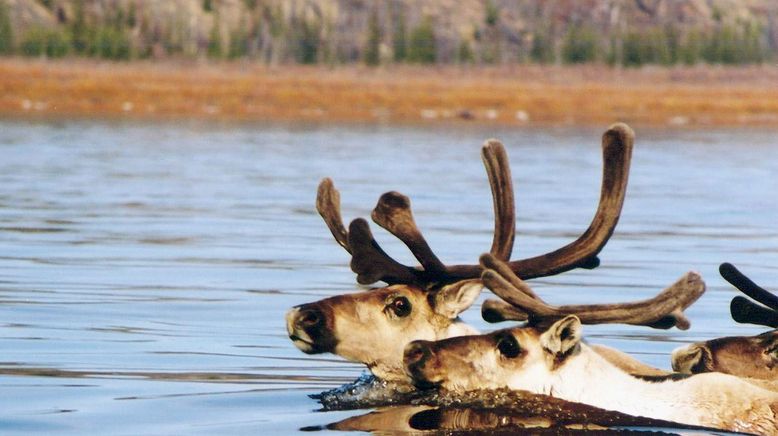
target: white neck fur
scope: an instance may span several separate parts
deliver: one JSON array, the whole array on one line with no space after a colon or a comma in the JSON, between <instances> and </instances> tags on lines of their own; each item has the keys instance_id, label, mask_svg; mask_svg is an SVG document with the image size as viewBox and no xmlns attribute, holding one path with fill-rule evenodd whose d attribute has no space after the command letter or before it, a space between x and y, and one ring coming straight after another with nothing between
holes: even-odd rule
<instances>
[{"instance_id":1,"label":"white neck fur","mask_svg":"<svg viewBox=\"0 0 778 436\"><path fill-rule=\"evenodd\" d=\"M538 363L510 381L513 389L523 389L623 413L696 425L720 426L725 424L715 417L727 415L737 417L737 408L743 408L743 419L748 419L749 405L758 402L768 404L778 399L778 394L757 388L735 377L717 373L703 374L677 380L669 379L650 381L630 375L610 363L582 342L579 349L572 353L559 368L550 374L544 363Z\"/></svg>"}]
</instances>

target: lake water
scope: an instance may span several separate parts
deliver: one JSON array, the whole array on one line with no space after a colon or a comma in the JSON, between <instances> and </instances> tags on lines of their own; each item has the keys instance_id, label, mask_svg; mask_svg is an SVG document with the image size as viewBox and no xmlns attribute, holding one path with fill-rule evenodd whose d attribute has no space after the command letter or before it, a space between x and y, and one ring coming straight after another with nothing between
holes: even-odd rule
<instances>
[{"instance_id":1,"label":"lake water","mask_svg":"<svg viewBox=\"0 0 778 436\"><path fill-rule=\"evenodd\" d=\"M505 142L511 161L517 200L517 237L513 258L526 257L554 249L574 239L587 227L598 200L601 169L600 134L606 128L578 129L447 126L433 127L250 125L191 123L145 125L120 122L40 122L0 121L0 434L282 434L325 425L366 411L318 412L320 405L307 396L353 381L364 368L329 355L308 356L295 349L286 336L283 315L290 306L357 289L346 252L336 244L313 207L319 179L330 175L341 192L344 219L367 216L381 193L394 189L411 196L417 221L434 250L446 263L472 263L491 245L492 217L491 197L479 153L483 140L495 136ZM602 267L531 281L536 290L553 303L610 302L650 297L691 269L702 272L710 290L687 312L693 324L689 331L661 331L629 326L587 326L588 340L621 348L654 365L669 369L669 352L679 344L724 335L755 334L765 329L735 324L728 316L728 302L735 293L717 274L718 263L729 260L767 289L778 290L778 130L674 130L638 129L628 192L620 224L601 255ZM402 245L373 226L378 241L396 257L410 264L412 258ZM477 306L463 315L465 320L486 331Z\"/></svg>"}]
</instances>

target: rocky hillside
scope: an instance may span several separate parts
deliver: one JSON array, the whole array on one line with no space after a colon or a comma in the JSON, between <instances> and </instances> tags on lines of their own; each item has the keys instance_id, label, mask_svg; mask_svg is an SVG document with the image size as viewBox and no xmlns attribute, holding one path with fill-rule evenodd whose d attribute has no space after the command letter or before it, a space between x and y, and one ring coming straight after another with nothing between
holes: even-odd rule
<instances>
[{"instance_id":1,"label":"rocky hillside","mask_svg":"<svg viewBox=\"0 0 778 436\"><path fill-rule=\"evenodd\" d=\"M451 63L574 62L596 61L637 65L645 63L757 63L773 56L778 46L778 2L771 0L530 0L518 2L510 0L87 0L0 0L0 53L51 56L80 55L123 59L172 56L230 58L246 57L270 63L430 62Z\"/></svg>"}]
</instances>

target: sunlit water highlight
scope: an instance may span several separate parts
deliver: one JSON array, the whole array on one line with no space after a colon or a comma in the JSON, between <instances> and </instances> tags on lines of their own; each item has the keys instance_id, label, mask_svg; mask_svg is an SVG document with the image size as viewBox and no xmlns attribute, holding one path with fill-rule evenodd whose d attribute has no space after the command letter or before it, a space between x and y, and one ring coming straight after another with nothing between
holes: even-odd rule
<instances>
[{"instance_id":1,"label":"sunlit water highlight","mask_svg":"<svg viewBox=\"0 0 778 436\"><path fill-rule=\"evenodd\" d=\"M538 254L568 243L587 227L598 199L601 167L599 136L606 126L595 129L426 128L422 127L174 124L141 125L128 123L0 121L0 433L229 434L289 433L323 426L367 411L317 412L321 405L307 396L353 381L364 369L329 355L307 356L295 349L286 337L282 315L289 307L357 288L345 253L333 240L313 208L316 186L322 177L331 176L342 193L344 219L367 216L381 193L395 189L412 197L416 219L433 248L446 263L471 263L491 245L492 207L478 146L488 137L499 137L509 149L517 198L518 232L514 258ZM778 132L766 130L665 131L639 129L626 203L616 234L601 255L602 267L533 281L533 286L550 301L563 303L600 302L647 298L692 269L702 272L710 291L689 311L691 331L659 331L627 326L587 326L588 340L620 348L653 365L669 368L669 351L682 343L724 335L760 333L760 328L734 324L726 309L734 292L717 274L718 263L729 260L769 290L778 288ZM404 247L374 227L379 242L397 258L412 262ZM463 316L465 320L486 331L477 306Z\"/></svg>"}]
</instances>

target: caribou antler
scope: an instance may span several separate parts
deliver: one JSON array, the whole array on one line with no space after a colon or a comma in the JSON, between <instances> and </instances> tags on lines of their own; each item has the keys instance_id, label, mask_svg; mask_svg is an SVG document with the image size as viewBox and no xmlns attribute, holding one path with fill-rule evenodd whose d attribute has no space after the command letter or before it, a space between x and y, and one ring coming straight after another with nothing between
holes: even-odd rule
<instances>
[{"instance_id":1,"label":"caribou antler","mask_svg":"<svg viewBox=\"0 0 778 436\"><path fill-rule=\"evenodd\" d=\"M403 242L421 264L421 268L403 265L389 256L374 239L365 220L361 219L354 220L346 231L340 216L339 196L330 179L324 179L320 185L317 200L317 208L337 241L352 255L351 265L359 283L368 284L381 280L388 283L413 283L428 288L465 279L481 277L481 265L445 265L433 252L415 223L408 197L396 192L390 192L382 195L372 214L373 220ZM625 196L634 138L634 133L626 124L618 123L610 127L603 135L602 142L604 167L600 199L597 211L589 227L577 240L557 250L538 256L510 262L509 267L515 274L524 279L553 275L580 267L593 268L599 265L598 254L610 238L618 221ZM495 209L495 229L490 253L506 262L510 257L515 235L515 212L513 192L507 155L500 141L490 140L482 147L482 155L489 179Z\"/></svg>"},{"instance_id":2,"label":"caribou antler","mask_svg":"<svg viewBox=\"0 0 778 436\"><path fill-rule=\"evenodd\" d=\"M778 328L778 296L775 295L756 284L730 263L722 263L719 268L719 272L723 278L742 292L760 304L751 301L741 296L734 297L730 304L730 312L732 317L736 322L743 323L762 325L774 328Z\"/></svg>"},{"instance_id":3,"label":"caribou antler","mask_svg":"<svg viewBox=\"0 0 778 436\"><path fill-rule=\"evenodd\" d=\"M597 211L589 227L577 240L555 251L536 257L510 262L511 269L523 279L554 275L579 267L592 269L599 265L598 255L611 236L618 222L625 197L635 133L626 124L618 123L611 126L602 136L603 160L603 176L600 200Z\"/></svg>"},{"instance_id":4,"label":"caribou antler","mask_svg":"<svg viewBox=\"0 0 778 436\"><path fill-rule=\"evenodd\" d=\"M688 329L690 324L683 311L699 298L705 292L705 285L698 273L688 272L675 283L651 299L629 303L557 306L550 305L535 295L525 283L513 273L507 264L489 254L481 256L481 263L484 269L482 280L485 286L516 309L518 314L524 313L531 324L556 320L571 314L577 315L583 324L617 323L647 326L655 328L667 329L675 326L683 330ZM501 310L500 316L508 313Z\"/></svg>"},{"instance_id":5,"label":"caribou antler","mask_svg":"<svg viewBox=\"0 0 778 436\"><path fill-rule=\"evenodd\" d=\"M347 232L341 219L339 194L329 177L320 182L317 198L317 209L335 238L352 256L351 266L359 283L368 284L381 280L390 283L414 283L429 287L458 280L438 258L431 249L414 221L409 198L397 192L389 192L382 195L371 216L376 223L400 239L411 251L421 265L421 269L401 264L389 256L374 239L365 219L354 219ZM495 229L491 252L500 258L507 260L511 254L515 233L515 208L509 163L504 147L499 141L489 140L482 146L482 157L487 171L493 199L495 215ZM464 278L478 278L479 270Z\"/></svg>"}]
</instances>

